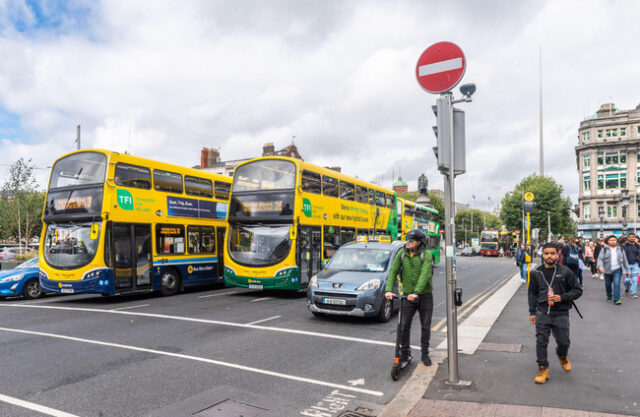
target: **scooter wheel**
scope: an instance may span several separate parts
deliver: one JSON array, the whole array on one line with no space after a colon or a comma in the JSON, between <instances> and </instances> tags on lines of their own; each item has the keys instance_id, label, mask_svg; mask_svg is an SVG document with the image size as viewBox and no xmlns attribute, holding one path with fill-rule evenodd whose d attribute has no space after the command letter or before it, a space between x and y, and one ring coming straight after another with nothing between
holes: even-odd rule
<instances>
[{"instance_id":1,"label":"scooter wheel","mask_svg":"<svg viewBox=\"0 0 640 417\"><path fill-rule=\"evenodd\" d=\"M391 370L391 376L392 380L396 381L400 378L401 370L399 366L394 365Z\"/></svg>"}]
</instances>

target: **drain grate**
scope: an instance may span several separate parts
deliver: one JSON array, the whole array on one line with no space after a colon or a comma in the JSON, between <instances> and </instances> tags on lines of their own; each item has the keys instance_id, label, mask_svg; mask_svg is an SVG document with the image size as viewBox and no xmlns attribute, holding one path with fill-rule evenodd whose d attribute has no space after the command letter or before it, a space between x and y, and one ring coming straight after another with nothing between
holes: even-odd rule
<instances>
[{"instance_id":1,"label":"drain grate","mask_svg":"<svg viewBox=\"0 0 640 417\"><path fill-rule=\"evenodd\" d=\"M339 415L338 417L375 417L373 414L373 410L361 407L359 407L352 411L348 410Z\"/></svg>"},{"instance_id":2,"label":"drain grate","mask_svg":"<svg viewBox=\"0 0 640 417\"><path fill-rule=\"evenodd\" d=\"M207 408L197 412L192 416L199 417L259 417L269 410L263 408L251 405L228 399Z\"/></svg>"},{"instance_id":3,"label":"drain grate","mask_svg":"<svg viewBox=\"0 0 640 417\"><path fill-rule=\"evenodd\" d=\"M489 351L504 352L517 353L521 352L522 348L522 344L512 344L492 343L488 343L484 342L479 345L478 350Z\"/></svg>"}]
</instances>

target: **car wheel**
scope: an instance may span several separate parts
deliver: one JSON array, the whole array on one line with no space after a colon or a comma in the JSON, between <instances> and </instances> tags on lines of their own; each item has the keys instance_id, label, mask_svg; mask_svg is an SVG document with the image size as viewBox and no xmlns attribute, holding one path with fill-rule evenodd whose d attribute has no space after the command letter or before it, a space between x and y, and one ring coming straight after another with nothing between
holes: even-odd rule
<instances>
[{"instance_id":1,"label":"car wheel","mask_svg":"<svg viewBox=\"0 0 640 417\"><path fill-rule=\"evenodd\" d=\"M36 279L31 279L25 283L23 290L23 295L25 299L33 299L41 297L43 293L38 280Z\"/></svg>"},{"instance_id":2,"label":"car wheel","mask_svg":"<svg viewBox=\"0 0 640 417\"><path fill-rule=\"evenodd\" d=\"M160 291L163 296L171 296L176 294L179 288L179 282L180 280L178 274L173 270L170 269L165 271L162 275L161 280L161 287Z\"/></svg>"},{"instance_id":3,"label":"car wheel","mask_svg":"<svg viewBox=\"0 0 640 417\"><path fill-rule=\"evenodd\" d=\"M392 300L388 300L385 298L382 303L380 311L377 317L377 321L384 323L388 322L391 318L393 314L393 302Z\"/></svg>"}]
</instances>

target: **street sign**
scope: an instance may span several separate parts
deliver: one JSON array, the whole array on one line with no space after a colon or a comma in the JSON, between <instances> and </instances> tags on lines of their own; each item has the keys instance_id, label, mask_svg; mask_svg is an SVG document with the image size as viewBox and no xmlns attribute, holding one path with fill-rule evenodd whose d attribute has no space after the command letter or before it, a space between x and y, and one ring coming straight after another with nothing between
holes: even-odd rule
<instances>
[{"instance_id":1,"label":"street sign","mask_svg":"<svg viewBox=\"0 0 640 417\"><path fill-rule=\"evenodd\" d=\"M438 42L427 48L422 54L418 60L416 68L416 73L417 81L423 89L430 93L437 94L445 92L450 90L456 86L462 78L466 69L466 60L463 52L457 45L451 42Z\"/></svg>"},{"instance_id":2,"label":"street sign","mask_svg":"<svg viewBox=\"0 0 640 417\"><path fill-rule=\"evenodd\" d=\"M521 234L520 233L519 229L518 231L517 229L514 233L517 235Z\"/></svg>"},{"instance_id":3,"label":"street sign","mask_svg":"<svg viewBox=\"0 0 640 417\"><path fill-rule=\"evenodd\" d=\"M534 194L531 192L526 192L524 195L524 199L529 202L534 201Z\"/></svg>"}]
</instances>

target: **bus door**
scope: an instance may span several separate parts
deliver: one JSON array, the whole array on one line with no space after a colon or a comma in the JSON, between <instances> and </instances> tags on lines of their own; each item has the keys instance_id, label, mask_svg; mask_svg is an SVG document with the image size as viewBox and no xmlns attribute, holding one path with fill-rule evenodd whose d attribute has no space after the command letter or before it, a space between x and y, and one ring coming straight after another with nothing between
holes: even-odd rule
<instances>
[{"instance_id":1,"label":"bus door","mask_svg":"<svg viewBox=\"0 0 640 417\"><path fill-rule=\"evenodd\" d=\"M224 261L223 263L224 257L224 243L226 228L222 227L217 227L216 229L217 243L216 241L217 246L218 270L218 275L220 279L224 279L224 267L223 269Z\"/></svg>"},{"instance_id":2,"label":"bus door","mask_svg":"<svg viewBox=\"0 0 640 417\"><path fill-rule=\"evenodd\" d=\"M301 226L298 238L298 249L300 256L300 262L301 284L307 284L312 276L319 272L321 265L321 228L316 226Z\"/></svg>"},{"instance_id":3,"label":"bus door","mask_svg":"<svg viewBox=\"0 0 640 417\"><path fill-rule=\"evenodd\" d=\"M112 226L112 244L114 261L115 287L116 292L149 289L152 287L152 281L151 226L134 224L114 223Z\"/></svg>"}]
</instances>

